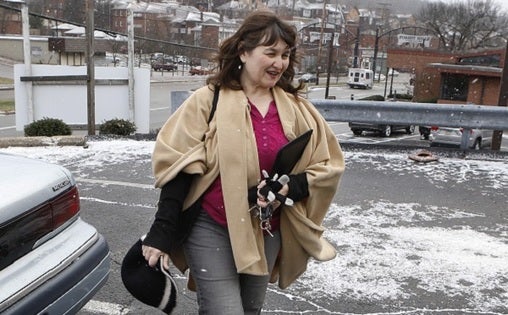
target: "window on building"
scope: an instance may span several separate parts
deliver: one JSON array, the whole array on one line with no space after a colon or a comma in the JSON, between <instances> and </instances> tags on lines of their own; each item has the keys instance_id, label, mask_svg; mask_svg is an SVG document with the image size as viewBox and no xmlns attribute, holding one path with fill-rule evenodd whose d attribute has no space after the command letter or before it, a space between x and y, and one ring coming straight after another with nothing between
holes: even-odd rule
<instances>
[{"instance_id":1,"label":"window on building","mask_svg":"<svg viewBox=\"0 0 508 315\"><path fill-rule=\"evenodd\" d=\"M452 74L443 74L443 81L441 93L441 99L461 101L467 101L468 89L468 76L464 75Z\"/></svg>"},{"instance_id":2,"label":"window on building","mask_svg":"<svg viewBox=\"0 0 508 315\"><path fill-rule=\"evenodd\" d=\"M498 54L494 54L492 55L487 55L468 57L461 58L458 63L458 64L465 65L479 65L483 66L500 67L500 62L501 56Z\"/></svg>"}]
</instances>

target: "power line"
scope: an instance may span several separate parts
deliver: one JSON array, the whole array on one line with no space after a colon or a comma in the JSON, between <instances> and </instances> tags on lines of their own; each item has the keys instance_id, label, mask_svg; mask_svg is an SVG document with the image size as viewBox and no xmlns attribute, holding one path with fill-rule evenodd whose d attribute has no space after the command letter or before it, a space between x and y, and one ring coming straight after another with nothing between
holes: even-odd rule
<instances>
[{"instance_id":1,"label":"power line","mask_svg":"<svg viewBox=\"0 0 508 315\"><path fill-rule=\"evenodd\" d=\"M218 49L207 47L197 46L179 43L171 42L144 36L135 35L133 39L148 41L156 43L175 46L183 48L199 49L212 51L216 51ZM85 24L68 20L54 17L38 13L29 12L29 15L35 17L57 22L71 24L80 27L86 27ZM95 27L94 26L94 30L101 31L111 36L120 36L127 37L127 34L106 29ZM0 2L0 7L18 12L21 12L21 9L17 8L1 3Z\"/></svg>"}]
</instances>

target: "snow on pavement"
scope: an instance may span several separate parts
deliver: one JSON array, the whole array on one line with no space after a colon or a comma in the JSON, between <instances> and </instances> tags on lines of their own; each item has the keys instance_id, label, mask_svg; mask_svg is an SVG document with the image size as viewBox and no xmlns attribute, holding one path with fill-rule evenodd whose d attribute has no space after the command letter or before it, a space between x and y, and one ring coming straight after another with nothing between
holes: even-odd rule
<instances>
[{"instance_id":1,"label":"snow on pavement","mask_svg":"<svg viewBox=\"0 0 508 315\"><path fill-rule=\"evenodd\" d=\"M446 228L431 223L458 218L481 218L482 214L469 212L459 209L414 203L394 203L387 200L371 200L364 204L333 205L326 221L340 222L325 232L326 237L336 245L339 253L336 259L323 263L311 261L307 270L300 279L285 292L298 295L311 301L333 301L339 299L346 301L361 301L365 304L384 305L390 301L391 306L382 309L383 314L395 314L416 313L419 308L428 310L433 308L441 313L495 314L508 314L508 223L505 216L491 227L473 228L465 224ZM454 158L442 158L438 164L417 164L408 162L407 155L384 152L381 161L377 152L346 152L345 156L348 163L367 163L376 169L405 173L418 172L418 176L425 176L437 186L446 187L448 181L463 182L473 181L479 176L485 177L483 192L507 196L508 188L508 161L469 160ZM0 151L29 156L70 167L78 178L88 168L101 169L115 163L123 162L148 163L153 147L154 141L113 140L109 141L89 141L89 148L63 147L7 148ZM447 306L417 301L438 296ZM327 313L338 313L329 309Z\"/></svg>"}]
</instances>

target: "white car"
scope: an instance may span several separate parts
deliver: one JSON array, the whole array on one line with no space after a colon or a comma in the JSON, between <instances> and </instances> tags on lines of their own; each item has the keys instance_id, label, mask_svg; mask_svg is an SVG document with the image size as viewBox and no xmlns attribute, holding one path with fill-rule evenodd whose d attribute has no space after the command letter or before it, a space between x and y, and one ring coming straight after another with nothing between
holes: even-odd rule
<instances>
[{"instance_id":1,"label":"white car","mask_svg":"<svg viewBox=\"0 0 508 315\"><path fill-rule=\"evenodd\" d=\"M317 80L317 78L315 74L310 73L306 73L302 75L298 80L301 82L311 83L315 83Z\"/></svg>"},{"instance_id":2,"label":"white car","mask_svg":"<svg viewBox=\"0 0 508 315\"><path fill-rule=\"evenodd\" d=\"M439 146L450 147L460 147L461 145L464 129L458 128L433 127L432 130L430 139L431 141L429 145L435 147ZM467 137L467 148L472 149L479 149L490 146L492 142L493 131L489 130L471 129Z\"/></svg>"},{"instance_id":3,"label":"white car","mask_svg":"<svg viewBox=\"0 0 508 315\"><path fill-rule=\"evenodd\" d=\"M396 70L392 68L390 68L388 72L388 76L392 76L393 75L395 77L399 76L400 73Z\"/></svg>"},{"instance_id":4,"label":"white car","mask_svg":"<svg viewBox=\"0 0 508 315\"><path fill-rule=\"evenodd\" d=\"M81 219L79 195L75 180L69 171L64 167L15 155L0 153L0 239L0 311L1 315L12 314L76 314L105 283L108 277L110 268L110 256L108 244L103 236L92 226Z\"/></svg>"}]
</instances>

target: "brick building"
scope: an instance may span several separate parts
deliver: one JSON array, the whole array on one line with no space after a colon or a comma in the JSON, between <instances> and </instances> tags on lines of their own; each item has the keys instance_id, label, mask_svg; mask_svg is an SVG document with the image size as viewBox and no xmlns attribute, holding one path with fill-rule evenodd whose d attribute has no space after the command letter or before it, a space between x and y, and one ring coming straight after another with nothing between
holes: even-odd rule
<instances>
[{"instance_id":1,"label":"brick building","mask_svg":"<svg viewBox=\"0 0 508 315\"><path fill-rule=\"evenodd\" d=\"M21 15L19 12L12 10L0 7L0 34L21 34L22 30L22 22Z\"/></svg>"},{"instance_id":2,"label":"brick building","mask_svg":"<svg viewBox=\"0 0 508 315\"><path fill-rule=\"evenodd\" d=\"M479 52L459 54L454 53L424 50L396 49L388 49L388 66L403 71L412 73L414 77L414 100L418 102L427 102L490 105L498 105L499 92L506 51L505 49L488 50Z\"/></svg>"}]
</instances>

